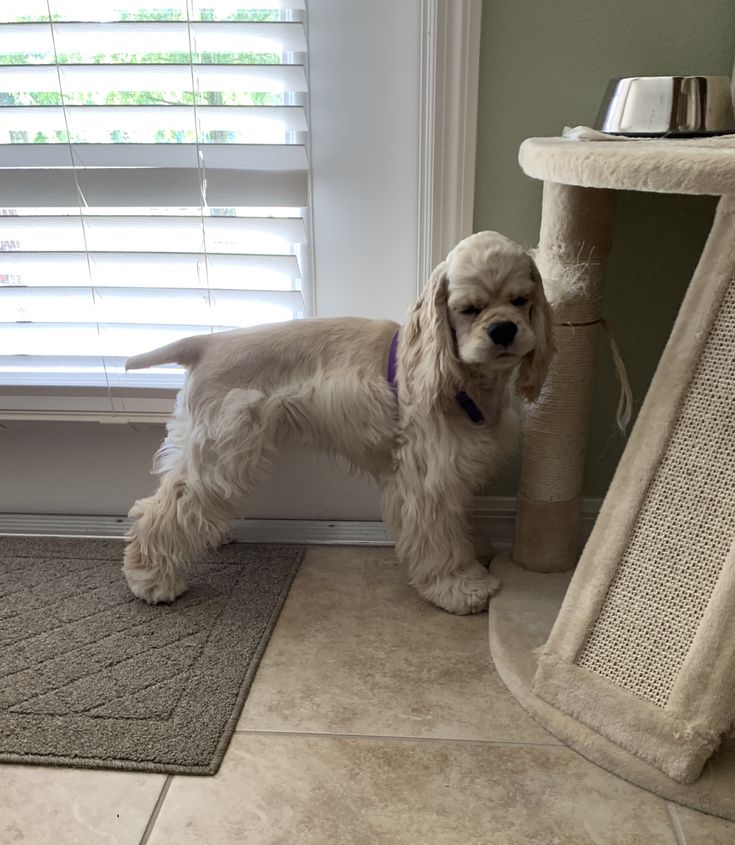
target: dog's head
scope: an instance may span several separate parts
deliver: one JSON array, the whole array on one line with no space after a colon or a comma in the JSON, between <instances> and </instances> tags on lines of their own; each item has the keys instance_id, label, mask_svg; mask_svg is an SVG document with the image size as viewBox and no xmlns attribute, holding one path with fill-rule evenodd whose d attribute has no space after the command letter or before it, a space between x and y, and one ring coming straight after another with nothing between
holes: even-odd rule
<instances>
[{"instance_id":1,"label":"dog's head","mask_svg":"<svg viewBox=\"0 0 735 845\"><path fill-rule=\"evenodd\" d=\"M404 334L409 355L413 350L411 372L417 382L415 391L431 404L454 395L466 381L467 369L489 371L509 371L518 366L517 392L532 402L537 398L545 379L553 351L550 312L538 271L530 255L516 243L495 232L480 232L461 241L435 270L421 297L414 308Z\"/></svg>"}]
</instances>

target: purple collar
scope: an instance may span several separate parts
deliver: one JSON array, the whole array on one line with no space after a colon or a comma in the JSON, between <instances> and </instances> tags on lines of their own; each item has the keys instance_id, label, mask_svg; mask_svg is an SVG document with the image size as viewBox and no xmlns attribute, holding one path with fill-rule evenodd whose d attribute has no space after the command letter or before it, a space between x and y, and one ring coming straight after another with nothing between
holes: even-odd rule
<instances>
[{"instance_id":1,"label":"purple collar","mask_svg":"<svg viewBox=\"0 0 735 845\"><path fill-rule=\"evenodd\" d=\"M485 421L483 416L479 408L466 392L461 391L456 394L456 400L458 404L473 423L480 424ZM399 331L397 331L392 338L389 355L387 374L387 380L390 386L397 395L397 383L396 379L397 369L397 356L399 336Z\"/></svg>"}]
</instances>

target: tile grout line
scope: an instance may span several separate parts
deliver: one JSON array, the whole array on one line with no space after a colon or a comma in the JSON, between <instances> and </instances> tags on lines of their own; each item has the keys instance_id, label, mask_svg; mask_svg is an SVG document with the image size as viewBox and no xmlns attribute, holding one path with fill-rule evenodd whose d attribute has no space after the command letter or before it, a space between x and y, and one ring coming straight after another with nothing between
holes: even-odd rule
<instances>
[{"instance_id":1,"label":"tile grout line","mask_svg":"<svg viewBox=\"0 0 735 845\"><path fill-rule=\"evenodd\" d=\"M686 837L675 807L671 802L664 800L666 810L671 826L673 830L677 845L687 845Z\"/></svg>"},{"instance_id":2,"label":"tile grout line","mask_svg":"<svg viewBox=\"0 0 735 845\"><path fill-rule=\"evenodd\" d=\"M495 747L537 747L567 749L562 743L554 742L488 740L445 737L420 737L397 735L358 734L312 731L268 730L261 729L236 729L235 735L273 736L329 738L334 739L375 740L398 742L441 743L456 743Z\"/></svg>"},{"instance_id":3,"label":"tile grout line","mask_svg":"<svg viewBox=\"0 0 735 845\"><path fill-rule=\"evenodd\" d=\"M165 781L140 840L139 845L147 845L149 839L159 815L161 809L166 798L174 776L168 775Z\"/></svg>"}]
</instances>

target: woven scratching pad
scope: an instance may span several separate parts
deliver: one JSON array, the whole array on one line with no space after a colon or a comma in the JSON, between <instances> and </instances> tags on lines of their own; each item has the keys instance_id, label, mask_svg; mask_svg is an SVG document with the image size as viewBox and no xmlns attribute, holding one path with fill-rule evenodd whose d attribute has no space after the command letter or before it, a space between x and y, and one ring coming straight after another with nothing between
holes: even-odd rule
<instances>
[{"instance_id":1,"label":"woven scratching pad","mask_svg":"<svg viewBox=\"0 0 735 845\"><path fill-rule=\"evenodd\" d=\"M636 771L657 771L655 790L670 779L677 800L686 802L686 784L695 783L735 721L735 281L735 200L722 198L713 229L630 440L549 638L540 654L533 682L533 694L579 725L586 752L591 748L590 735L620 750L619 761L634 755ZM735 818L735 795L729 807L694 799L694 805ZM640 783L617 762L613 769Z\"/></svg>"},{"instance_id":2,"label":"woven scratching pad","mask_svg":"<svg viewBox=\"0 0 735 845\"><path fill-rule=\"evenodd\" d=\"M664 456L655 473L601 610L576 664L611 681L614 685L665 709L701 624L726 624L726 619L706 619L707 607L723 573L735 532L735 284L730 285L703 351Z\"/></svg>"}]
</instances>

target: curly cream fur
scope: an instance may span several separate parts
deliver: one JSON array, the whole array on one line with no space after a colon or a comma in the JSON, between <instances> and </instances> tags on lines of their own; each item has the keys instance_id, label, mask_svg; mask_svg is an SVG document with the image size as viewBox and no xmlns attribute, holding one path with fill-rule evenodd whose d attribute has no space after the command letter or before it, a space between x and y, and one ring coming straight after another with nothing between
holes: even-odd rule
<instances>
[{"instance_id":1,"label":"curly cream fur","mask_svg":"<svg viewBox=\"0 0 735 845\"><path fill-rule=\"evenodd\" d=\"M388 354L396 323L353 318L314 319L189 338L129 360L128 369L178 361L189 369L164 441L153 463L162 480L155 495L135 502L123 569L133 593L149 602L172 601L186 589L185 566L221 541L286 440L346 459L353 469L370 474L383 489L384 514L395 535L397 553L421 595L448 611L461 614L481 611L499 584L475 558L467 517L469 500L496 464L512 451L517 425L514 391L532 400L539 392L552 353L548 309L534 263L520 247L497 233L483 232L462 241L436 269L400 334L396 396L386 379ZM466 391L482 411L485 423L473 423L455 401L458 390ZM500 345L487 334L499 321L517 326L512 342Z\"/></svg>"}]
</instances>

